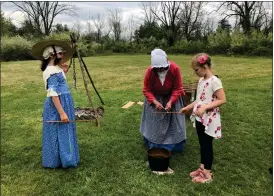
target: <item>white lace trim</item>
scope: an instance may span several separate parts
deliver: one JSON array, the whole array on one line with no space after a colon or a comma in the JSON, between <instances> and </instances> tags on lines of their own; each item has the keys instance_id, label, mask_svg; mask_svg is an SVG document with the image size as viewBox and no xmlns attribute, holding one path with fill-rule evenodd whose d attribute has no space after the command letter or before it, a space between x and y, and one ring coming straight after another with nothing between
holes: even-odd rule
<instances>
[{"instance_id":1,"label":"white lace trim","mask_svg":"<svg viewBox=\"0 0 274 196\"><path fill-rule=\"evenodd\" d=\"M157 72L162 85L164 84L166 73L167 75L168 70L166 70L162 72Z\"/></svg>"},{"instance_id":2,"label":"white lace trim","mask_svg":"<svg viewBox=\"0 0 274 196\"><path fill-rule=\"evenodd\" d=\"M61 94L57 94L57 92L51 88L47 90L47 97L57 96Z\"/></svg>"}]
</instances>

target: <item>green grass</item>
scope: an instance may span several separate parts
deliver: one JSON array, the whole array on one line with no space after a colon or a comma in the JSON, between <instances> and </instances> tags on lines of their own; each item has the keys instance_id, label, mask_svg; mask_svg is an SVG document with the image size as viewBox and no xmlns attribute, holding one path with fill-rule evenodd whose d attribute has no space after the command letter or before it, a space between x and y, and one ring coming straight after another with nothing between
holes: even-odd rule
<instances>
[{"instance_id":1,"label":"green grass","mask_svg":"<svg viewBox=\"0 0 274 196\"><path fill-rule=\"evenodd\" d=\"M81 163L77 169L44 169L41 165L41 132L42 128L41 119L43 105L46 94L38 61L3 62L1 68L1 195L6 196L25 195L29 196L46 195L138 195L223 195L273 195L272 177L267 170L273 165L272 158L272 59L264 58L237 58L217 56L213 56L214 64L213 71L221 77L227 98L227 104L221 107L223 130L223 138L214 142L214 182L210 184L193 184L188 174L199 165L199 147L196 133L187 119L187 144L183 153L174 155L170 161L171 168L175 170L175 174L168 176L157 176L151 173L145 164L146 155L139 129L142 106L135 105L126 110L120 108L128 101L143 101L142 87L145 70L150 62L150 55L118 55L114 56L90 57L84 59L97 88L105 103L105 115L100 121L102 126L98 128L92 123L77 123ZM67 77L75 102L75 106L85 107L89 106L80 72L78 61L76 61L77 71L77 90L73 89L72 68ZM184 83L197 80L189 66L192 56L172 55L168 57L180 65ZM99 99L92 90L93 99L96 105L100 105Z\"/></svg>"}]
</instances>

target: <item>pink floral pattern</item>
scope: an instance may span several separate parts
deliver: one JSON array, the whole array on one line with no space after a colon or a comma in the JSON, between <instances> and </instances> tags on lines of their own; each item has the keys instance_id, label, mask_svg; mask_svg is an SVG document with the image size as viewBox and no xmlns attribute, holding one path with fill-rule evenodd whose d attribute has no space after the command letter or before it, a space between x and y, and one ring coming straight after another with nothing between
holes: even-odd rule
<instances>
[{"instance_id":1,"label":"pink floral pattern","mask_svg":"<svg viewBox=\"0 0 274 196\"><path fill-rule=\"evenodd\" d=\"M217 77L213 76L212 75L211 79L205 80L200 79L197 90L196 105L195 103L191 117L190 117L193 123L194 128L195 126L195 120L197 120L201 122L205 127L205 133L217 139L222 137L221 128L220 111L218 107L210 110L208 110L201 115L203 116L197 116L195 115L198 109L199 108L203 105L211 103L215 101L216 97L214 93L214 88L218 88L216 89L222 88L222 86L221 82Z\"/></svg>"},{"instance_id":2,"label":"pink floral pattern","mask_svg":"<svg viewBox=\"0 0 274 196\"><path fill-rule=\"evenodd\" d=\"M203 101L206 99L205 94L203 91L200 97L200 100Z\"/></svg>"}]
</instances>

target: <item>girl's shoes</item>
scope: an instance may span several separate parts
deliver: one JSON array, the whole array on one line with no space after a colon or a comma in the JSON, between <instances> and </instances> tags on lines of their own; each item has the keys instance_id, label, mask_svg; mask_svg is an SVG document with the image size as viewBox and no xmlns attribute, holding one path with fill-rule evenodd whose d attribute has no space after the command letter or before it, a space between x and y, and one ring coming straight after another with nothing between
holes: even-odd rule
<instances>
[{"instance_id":1,"label":"girl's shoes","mask_svg":"<svg viewBox=\"0 0 274 196\"><path fill-rule=\"evenodd\" d=\"M191 178L192 177L193 178L199 176L199 175L202 170L202 168L198 168L197 170L193 171L189 174Z\"/></svg>"},{"instance_id":2,"label":"girl's shoes","mask_svg":"<svg viewBox=\"0 0 274 196\"><path fill-rule=\"evenodd\" d=\"M192 182L197 183L209 183L213 181L213 174L212 172L208 173L206 173L203 171L201 171L198 176L197 176L193 178L192 177Z\"/></svg>"}]
</instances>

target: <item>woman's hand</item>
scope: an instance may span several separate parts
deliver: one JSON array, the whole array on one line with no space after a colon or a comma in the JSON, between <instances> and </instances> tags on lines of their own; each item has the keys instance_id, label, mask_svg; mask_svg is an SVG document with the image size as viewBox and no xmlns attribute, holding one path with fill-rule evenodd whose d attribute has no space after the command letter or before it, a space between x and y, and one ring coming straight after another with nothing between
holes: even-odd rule
<instances>
[{"instance_id":1,"label":"woman's hand","mask_svg":"<svg viewBox=\"0 0 274 196\"><path fill-rule=\"evenodd\" d=\"M154 100L153 103L154 104L156 109L159 110L165 109L164 108L161 103L160 103L156 100Z\"/></svg>"},{"instance_id":2,"label":"woman's hand","mask_svg":"<svg viewBox=\"0 0 274 196\"><path fill-rule=\"evenodd\" d=\"M206 105L202 105L201 107L197 109L196 114L198 116L200 116L207 110Z\"/></svg>"},{"instance_id":3,"label":"woman's hand","mask_svg":"<svg viewBox=\"0 0 274 196\"><path fill-rule=\"evenodd\" d=\"M166 111L170 111L172 106L172 102L169 101L166 105L165 109Z\"/></svg>"},{"instance_id":4,"label":"woman's hand","mask_svg":"<svg viewBox=\"0 0 274 196\"><path fill-rule=\"evenodd\" d=\"M61 114L60 117L62 122L69 122L69 120L67 114L65 112Z\"/></svg>"}]
</instances>

